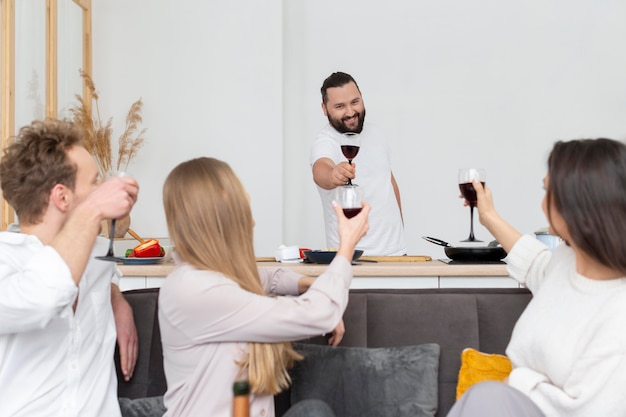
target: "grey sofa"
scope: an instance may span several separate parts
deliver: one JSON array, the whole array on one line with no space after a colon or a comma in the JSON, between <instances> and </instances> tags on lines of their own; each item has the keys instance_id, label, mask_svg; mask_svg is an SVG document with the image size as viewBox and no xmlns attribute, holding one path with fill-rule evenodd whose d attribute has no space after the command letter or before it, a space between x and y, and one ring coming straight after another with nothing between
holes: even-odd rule
<instances>
[{"instance_id":1,"label":"grey sofa","mask_svg":"<svg viewBox=\"0 0 626 417\"><path fill-rule=\"evenodd\" d=\"M389 347L436 343L440 345L438 377L438 410L436 416L445 416L454 402L461 351L468 346L490 353L504 353L515 322L531 298L531 294L525 289L403 289L399 290L352 290L348 307L344 315L346 333L341 346L354 347ZM119 395L130 399L163 395L167 387L163 371L162 353L157 316L158 289L143 289L124 292L125 296L133 308L139 335L139 355L134 376L129 383L120 378L118 363ZM290 396L287 392L276 396L276 415L281 416L290 404ZM301 342L315 344L325 344L324 338L319 337Z\"/></svg>"}]
</instances>

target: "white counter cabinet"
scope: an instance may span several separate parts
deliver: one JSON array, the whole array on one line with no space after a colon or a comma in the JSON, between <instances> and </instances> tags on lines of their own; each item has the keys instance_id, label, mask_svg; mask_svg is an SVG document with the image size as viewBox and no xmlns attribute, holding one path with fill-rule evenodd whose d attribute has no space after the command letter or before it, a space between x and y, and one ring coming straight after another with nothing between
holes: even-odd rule
<instances>
[{"instance_id":1,"label":"white counter cabinet","mask_svg":"<svg viewBox=\"0 0 626 417\"><path fill-rule=\"evenodd\" d=\"M354 276L351 287L355 289L402 288L512 288L519 287L518 283L507 275L505 264L474 264L450 265L437 260L423 262L392 262L364 263L353 266ZM121 290L157 287L161 286L166 276L173 267L171 263L138 266L120 265L120 269L124 275L120 283ZM319 276L325 269L327 265L307 264L283 264L275 262L258 262L259 268L285 267L308 276Z\"/></svg>"}]
</instances>

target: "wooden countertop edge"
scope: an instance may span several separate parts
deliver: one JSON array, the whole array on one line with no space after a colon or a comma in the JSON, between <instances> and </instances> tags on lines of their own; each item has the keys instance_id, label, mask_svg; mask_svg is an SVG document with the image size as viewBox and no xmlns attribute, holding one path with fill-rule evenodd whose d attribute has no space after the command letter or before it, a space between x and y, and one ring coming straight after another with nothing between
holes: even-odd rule
<instances>
[{"instance_id":1,"label":"wooden countertop edge","mask_svg":"<svg viewBox=\"0 0 626 417\"><path fill-rule=\"evenodd\" d=\"M477 264L449 265L438 260L432 260L424 262L394 262L364 263L353 266L353 273L355 277L397 277L404 276L408 277L423 276L508 276L505 264ZM138 276L166 277L175 265L171 262L151 265L117 265L125 277ZM318 276L326 270L328 265L295 263L265 262L258 262L259 268L270 268L281 267L291 269L303 275Z\"/></svg>"}]
</instances>

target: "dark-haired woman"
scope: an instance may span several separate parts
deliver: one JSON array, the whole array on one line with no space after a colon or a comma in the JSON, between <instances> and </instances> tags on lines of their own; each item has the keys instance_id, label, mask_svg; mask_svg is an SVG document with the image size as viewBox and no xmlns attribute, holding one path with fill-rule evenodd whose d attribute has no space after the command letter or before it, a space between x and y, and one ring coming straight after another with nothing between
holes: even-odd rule
<instances>
[{"instance_id":1,"label":"dark-haired woman","mask_svg":"<svg viewBox=\"0 0 626 417\"><path fill-rule=\"evenodd\" d=\"M508 272L533 293L533 298L517 322L506 352L512 362L513 370L505 383L489 382L474 385L455 405L448 416L490 417L495 416L555 417L626 416L626 145L618 141L606 139L559 142L554 145L548 161L548 171L544 180L545 196L542 206L550 226L550 232L561 237L565 242L552 252L532 236L523 236L501 218L494 209L490 190L476 182L480 220L508 252Z\"/></svg>"}]
</instances>

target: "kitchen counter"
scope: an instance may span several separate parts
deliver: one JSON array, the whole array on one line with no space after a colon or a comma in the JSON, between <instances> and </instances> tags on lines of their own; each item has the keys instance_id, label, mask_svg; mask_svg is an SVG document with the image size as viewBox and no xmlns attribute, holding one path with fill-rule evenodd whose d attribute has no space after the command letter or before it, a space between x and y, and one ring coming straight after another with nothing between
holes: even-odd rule
<instances>
[{"instance_id":1,"label":"kitchen counter","mask_svg":"<svg viewBox=\"0 0 626 417\"><path fill-rule=\"evenodd\" d=\"M505 264L458 264L450 265L439 260L420 262L359 262L353 266L354 277L351 284L351 288L495 288L512 288L519 287L518 283L508 275ZM172 262L150 265L118 265L124 275L119 283L122 290L141 288L160 287L163 283L167 274L175 267ZM328 265L304 263L284 263L263 261L256 264L261 268L272 268L281 267L291 269L303 275L316 277L323 273Z\"/></svg>"},{"instance_id":2,"label":"kitchen counter","mask_svg":"<svg viewBox=\"0 0 626 417\"><path fill-rule=\"evenodd\" d=\"M388 276L403 277L436 276L508 276L505 264L458 264L450 265L438 260L432 260L423 262L380 262L376 263L366 262L359 263L353 266L353 273L355 277L383 277ZM174 265L172 262L150 265L118 265L124 276L142 276L165 277L172 269ZM327 266L322 264L300 263L258 262L259 268L272 268L281 267L288 268L307 276L317 276L324 272Z\"/></svg>"}]
</instances>

